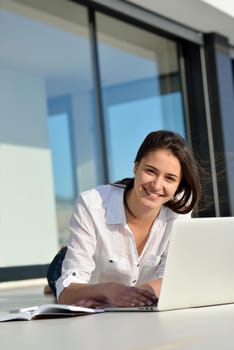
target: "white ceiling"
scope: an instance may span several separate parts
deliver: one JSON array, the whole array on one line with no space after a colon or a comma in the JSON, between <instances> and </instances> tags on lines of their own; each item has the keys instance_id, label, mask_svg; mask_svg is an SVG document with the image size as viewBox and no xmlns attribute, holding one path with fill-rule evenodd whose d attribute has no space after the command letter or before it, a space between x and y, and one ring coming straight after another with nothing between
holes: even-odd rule
<instances>
[{"instance_id":1,"label":"white ceiling","mask_svg":"<svg viewBox=\"0 0 234 350\"><path fill-rule=\"evenodd\" d=\"M227 37L231 45L234 46L234 19L233 15L234 9L234 1L216 0L210 0L209 2L215 2L216 7L211 6L208 1L194 0L127 0L130 2L163 16L196 30L204 33L211 32L216 32ZM223 12L219 9L222 5ZM230 15L226 13L230 11Z\"/></svg>"},{"instance_id":2,"label":"white ceiling","mask_svg":"<svg viewBox=\"0 0 234 350\"><path fill-rule=\"evenodd\" d=\"M222 11L230 16L234 17L234 2L231 0L202 0L205 2L216 8L221 11Z\"/></svg>"}]
</instances>

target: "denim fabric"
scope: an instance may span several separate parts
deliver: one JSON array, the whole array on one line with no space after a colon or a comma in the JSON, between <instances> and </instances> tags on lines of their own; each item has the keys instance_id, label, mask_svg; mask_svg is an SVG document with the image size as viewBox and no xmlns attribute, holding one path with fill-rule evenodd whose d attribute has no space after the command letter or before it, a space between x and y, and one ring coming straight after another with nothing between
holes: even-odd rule
<instances>
[{"instance_id":1,"label":"denim fabric","mask_svg":"<svg viewBox=\"0 0 234 350\"><path fill-rule=\"evenodd\" d=\"M48 268L47 275L47 277L48 283L55 297L57 296L56 293L56 283L57 279L61 276L61 273L62 265L67 249L66 245L64 248L63 246L55 256L50 264Z\"/></svg>"}]
</instances>

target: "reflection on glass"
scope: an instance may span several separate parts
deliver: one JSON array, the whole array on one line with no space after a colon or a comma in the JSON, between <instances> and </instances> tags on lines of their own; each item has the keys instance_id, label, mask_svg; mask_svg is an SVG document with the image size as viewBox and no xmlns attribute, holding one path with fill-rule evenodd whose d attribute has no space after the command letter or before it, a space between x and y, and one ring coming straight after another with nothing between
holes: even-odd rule
<instances>
[{"instance_id":1,"label":"reflection on glass","mask_svg":"<svg viewBox=\"0 0 234 350\"><path fill-rule=\"evenodd\" d=\"M107 137L109 141L108 150L110 155L109 162L109 174L111 181L114 181L122 178L126 176L133 176L133 163L135 154L145 136L153 130L160 129L177 130L180 134L184 135L184 126L180 117L182 115L181 106L180 94L174 93L161 97L140 99L126 103L114 105L108 108L108 117L106 127L107 133ZM166 126L163 117L163 113L165 110L170 108L170 99L172 100L173 108L173 116L179 116L178 121L178 125L175 126L169 119L170 115L170 111L167 111L168 120Z\"/></svg>"},{"instance_id":2,"label":"reflection on glass","mask_svg":"<svg viewBox=\"0 0 234 350\"><path fill-rule=\"evenodd\" d=\"M38 2L39 10L36 9L37 3L28 11L19 3L13 12L0 8L0 40L1 44L0 57L1 88L0 105L0 147L1 151L0 168L4 170L0 177L1 198L0 207L4 220L0 220L0 232L4 232L0 249L0 266L7 266L45 264L49 262L61 244L66 240L65 227L71 214L76 192L97 184L98 148L96 144L95 131L95 111L93 107L93 83L91 67L90 43L86 8L64 0L60 0L58 4L54 2ZM69 138L69 121L73 126L73 139ZM64 107L64 96L70 101L68 109Z\"/></svg>"},{"instance_id":3,"label":"reflection on glass","mask_svg":"<svg viewBox=\"0 0 234 350\"><path fill-rule=\"evenodd\" d=\"M222 113L224 141L225 151L225 166L223 166L223 160L220 164L219 155L217 151L215 155L217 164L220 169L226 168L227 173L228 189L229 194L228 195L229 199L223 192L223 190L220 190L220 194L223 193L221 199L223 208L228 208L230 204L230 209L231 215L234 215L234 184L233 180L234 166L234 158L233 135L233 118L230 118L231 112L234 108L233 96L232 92L234 91L234 83L233 76L229 74L232 69L229 55L221 51L216 54L216 58L217 64L219 68L217 69L220 89L220 113ZM219 175L218 181L221 185L220 184L220 188L222 188L223 177Z\"/></svg>"},{"instance_id":4,"label":"reflection on glass","mask_svg":"<svg viewBox=\"0 0 234 350\"><path fill-rule=\"evenodd\" d=\"M164 129L173 130L185 136L184 121L177 54L176 43L166 39L101 14L97 14L98 46L102 88L106 143L108 158L109 181L115 181L127 176L132 176L135 153L146 134L153 130Z\"/></svg>"},{"instance_id":5,"label":"reflection on glass","mask_svg":"<svg viewBox=\"0 0 234 350\"><path fill-rule=\"evenodd\" d=\"M59 238L59 244L63 245L66 243L68 232L69 221L74 203L74 194L75 194L71 155L72 153L70 141L69 122L69 118L68 114L49 115L49 133L50 145L52 153L52 160L54 179L54 188L56 199L57 222Z\"/></svg>"}]
</instances>

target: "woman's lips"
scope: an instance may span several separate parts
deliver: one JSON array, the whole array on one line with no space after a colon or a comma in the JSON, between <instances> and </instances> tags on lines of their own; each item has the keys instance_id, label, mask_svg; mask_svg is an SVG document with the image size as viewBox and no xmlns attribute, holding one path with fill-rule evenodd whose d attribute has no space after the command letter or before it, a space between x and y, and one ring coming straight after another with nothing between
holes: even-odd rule
<instances>
[{"instance_id":1,"label":"woman's lips","mask_svg":"<svg viewBox=\"0 0 234 350\"><path fill-rule=\"evenodd\" d=\"M147 195L147 196L158 197L163 197L163 195L159 193L147 190L147 188L145 187L143 187L144 190Z\"/></svg>"}]
</instances>

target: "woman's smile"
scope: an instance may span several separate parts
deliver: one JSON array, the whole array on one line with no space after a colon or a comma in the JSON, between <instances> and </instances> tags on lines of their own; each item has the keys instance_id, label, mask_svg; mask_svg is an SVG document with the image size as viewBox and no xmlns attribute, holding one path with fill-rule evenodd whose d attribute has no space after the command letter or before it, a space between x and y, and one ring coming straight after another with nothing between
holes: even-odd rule
<instances>
[{"instance_id":1,"label":"woman's smile","mask_svg":"<svg viewBox=\"0 0 234 350\"><path fill-rule=\"evenodd\" d=\"M148 186L142 186L142 187L145 192L147 196L151 196L153 198L157 199L159 197L163 197L163 194L157 192L152 190L152 189L146 187Z\"/></svg>"}]
</instances>

